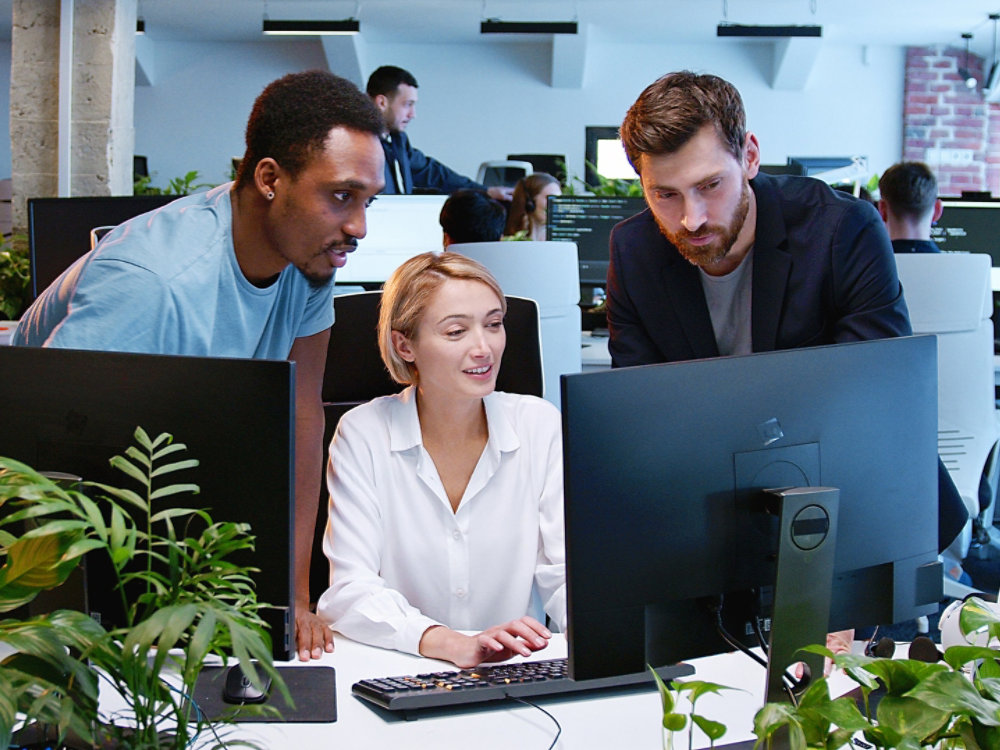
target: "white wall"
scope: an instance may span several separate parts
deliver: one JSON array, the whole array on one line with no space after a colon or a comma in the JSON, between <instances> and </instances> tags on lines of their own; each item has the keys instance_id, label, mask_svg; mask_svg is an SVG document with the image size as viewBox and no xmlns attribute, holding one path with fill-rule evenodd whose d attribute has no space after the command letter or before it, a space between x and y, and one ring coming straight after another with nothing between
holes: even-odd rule
<instances>
[{"instance_id":1,"label":"white wall","mask_svg":"<svg viewBox=\"0 0 1000 750\"><path fill-rule=\"evenodd\" d=\"M805 90L776 92L769 85L771 58L769 45L720 42L697 46L619 44L591 39L582 89L554 89L549 85L550 47L542 43L471 44L467 45L367 44L365 54L367 65L394 64L409 69L419 81L420 104L409 130L414 145L459 171L473 177L481 161L516 152L565 153L571 173L583 175L584 129L586 125L617 125L642 89L659 75L682 67L721 75L736 84L745 99L749 128L759 135L764 163L784 163L786 156L865 155L875 173L901 158L904 48L841 46L824 43ZM154 86L137 88L135 103L136 153L147 155L157 186L194 168L211 183L225 180L231 156L243 154L243 129L254 98L268 82L288 72L326 66L322 49L317 41L269 41L235 44L157 43Z\"/></svg>"}]
</instances>

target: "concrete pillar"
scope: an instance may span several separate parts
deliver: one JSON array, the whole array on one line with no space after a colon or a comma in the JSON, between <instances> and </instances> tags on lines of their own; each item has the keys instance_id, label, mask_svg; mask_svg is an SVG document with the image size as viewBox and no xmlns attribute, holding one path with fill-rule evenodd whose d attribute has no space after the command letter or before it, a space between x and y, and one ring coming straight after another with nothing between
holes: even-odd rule
<instances>
[{"instance_id":1,"label":"concrete pillar","mask_svg":"<svg viewBox=\"0 0 1000 750\"><path fill-rule=\"evenodd\" d=\"M26 198L58 195L60 169L69 171L70 195L129 195L132 190L134 75L136 11L137 0L72 0L72 76L68 123L70 143L68 162L60 164L58 149L60 126L59 122L61 13L65 0L13 0L11 88L11 120L14 232L25 231L27 223Z\"/></svg>"}]
</instances>

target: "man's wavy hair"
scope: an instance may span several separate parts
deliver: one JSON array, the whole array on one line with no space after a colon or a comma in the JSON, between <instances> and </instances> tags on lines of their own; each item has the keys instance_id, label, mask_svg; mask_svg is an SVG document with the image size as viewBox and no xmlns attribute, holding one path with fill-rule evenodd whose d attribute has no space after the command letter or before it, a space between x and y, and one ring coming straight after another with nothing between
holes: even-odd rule
<instances>
[{"instance_id":1,"label":"man's wavy hair","mask_svg":"<svg viewBox=\"0 0 1000 750\"><path fill-rule=\"evenodd\" d=\"M660 155L673 153L680 149L707 123L715 127L722 141L737 160L742 160L746 134L745 111L741 97L733 84L713 75L681 71L664 75L646 88L628 111L620 129L620 135L627 156L634 169L639 172L640 157L645 154Z\"/></svg>"},{"instance_id":2,"label":"man's wavy hair","mask_svg":"<svg viewBox=\"0 0 1000 750\"><path fill-rule=\"evenodd\" d=\"M237 174L237 186L242 187L253 182L256 165L264 158L271 157L295 178L308 163L312 155L323 148L331 130L337 126L379 136L383 126L382 116L370 99L348 80L324 71L313 70L287 75L269 84L255 101L246 129L246 151Z\"/></svg>"}]
</instances>

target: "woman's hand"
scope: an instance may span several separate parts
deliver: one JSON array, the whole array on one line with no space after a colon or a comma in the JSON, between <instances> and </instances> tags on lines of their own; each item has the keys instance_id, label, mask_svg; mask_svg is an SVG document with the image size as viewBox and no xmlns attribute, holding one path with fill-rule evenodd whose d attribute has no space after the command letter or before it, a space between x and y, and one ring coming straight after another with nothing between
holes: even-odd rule
<instances>
[{"instance_id":1,"label":"woman's hand","mask_svg":"<svg viewBox=\"0 0 1000 750\"><path fill-rule=\"evenodd\" d=\"M466 635L442 626L434 626L425 631L419 645L420 655L449 661L461 668L471 668L485 662L505 661L516 655L527 656L546 647L552 634L547 628L532 617L526 616L501 625L495 626L474 635Z\"/></svg>"}]
</instances>

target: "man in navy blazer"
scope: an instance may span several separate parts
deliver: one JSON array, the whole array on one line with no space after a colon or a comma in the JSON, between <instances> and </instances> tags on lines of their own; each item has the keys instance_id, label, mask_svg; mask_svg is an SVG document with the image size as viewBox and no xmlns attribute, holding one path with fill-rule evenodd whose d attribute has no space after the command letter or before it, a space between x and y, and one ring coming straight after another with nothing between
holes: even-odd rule
<instances>
[{"instance_id":1,"label":"man in navy blazer","mask_svg":"<svg viewBox=\"0 0 1000 750\"><path fill-rule=\"evenodd\" d=\"M731 84L715 76L684 71L665 75L649 86L630 109L620 130L628 159L640 177L648 209L616 226L612 233L607 298L612 365L618 367L794 348L905 335L912 333L889 239L876 208L811 178L759 174L760 152L756 136L746 130L744 109L739 93ZM940 465L939 543L945 548L963 527L968 514L944 468Z\"/></svg>"},{"instance_id":2,"label":"man in navy blazer","mask_svg":"<svg viewBox=\"0 0 1000 750\"><path fill-rule=\"evenodd\" d=\"M414 118L417 99L417 81L410 72L395 66L382 66L373 72L367 82L367 93L382 114L385 122L382 144L385 156L385 194L411 194L417 188L440 193L449 194L459 189L486 190L493 199L509 201L513 188L486 187L458 173L412 146L405 132L408 123Z\"/></svg>"}]
</instances>

